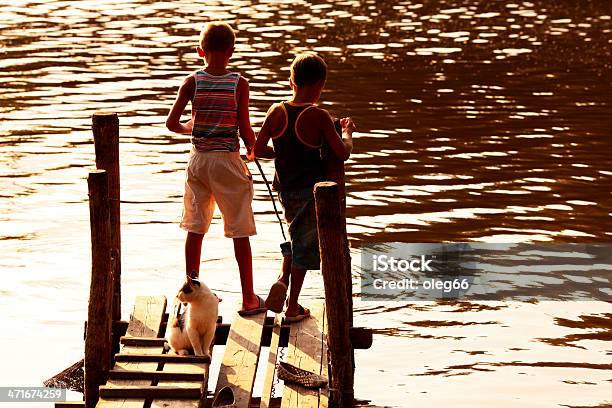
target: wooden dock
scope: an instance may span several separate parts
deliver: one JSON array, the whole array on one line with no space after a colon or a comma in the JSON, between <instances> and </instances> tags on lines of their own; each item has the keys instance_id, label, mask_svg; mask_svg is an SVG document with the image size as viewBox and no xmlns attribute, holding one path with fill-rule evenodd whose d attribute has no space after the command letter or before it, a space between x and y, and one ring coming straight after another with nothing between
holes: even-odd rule
<instances>
[{"instance_id":1,"label":"wooden dock","mask_svg":"<svg viewBox=\"0 0 612 408\"><path fill-rule=\"evenodd\" d=\"M167 310L167 299L163 296L137 296L129 322L120 321L120 289L121 261L119 210L118 119L115 114L96 114L93 125L98 170L90 172L88 180L92 247L92 274L85 340L84 377L84 402L57 403L55 407L146 408L204 408L208 407L265 408L280 407L284 408L351 407L355 404L353 387L354 363L354 349L370 348L373 334L369 329L353 327L350 261L344 211L343 168L337 167L329 173L340 178L339 182L318 183L314 190L325 293L325 299L303 302L312 311L309 317L297 323L284 324L281 315L269 316L265 313L244 317L235 314L228 325L219 318L210 355L221 362L217 379L210 378L211 357L205 356L180 356L170 352L165 336L170 314ZM312 390L292 382L278 380L279 351L285 349L286 363L328 379L327 385ZM213 399L223 390L233 395L233 404L217 405ZM258 371L263 374L263 389L260 397L253 397L253 389ZM181 313L182 305L177 299L171 311L173 317ZM260 361L262 346L269 349L267 361ZM218 345L225 345L224 353L215 352ZM215 391L211 394L208 387L214 383Z\"/></svg>"},{"instance_id":2,"label":"wooden dock","mask_svg":"<svg viewBox=\"0 0 612 408\"><path fill-rule=\"evenodd\" d=\"M328 388L310 389L291 383L284 384L281 397L273 395L275 382L277 393L280 383L275 379L279 347L286 347L286 362L328 378L328 369L324 301L314 300L305 303L311 310L311 317L300 322L289 325L283 324L280 315L271 318L264 313L248 317L241 317L236 312L232 324L225 324L219 319L214 343L211 352L212 357L221 359L221 366L214 393L208 392L210 362L206 357L182 356L170 353L164 334L169 317L164 296L138 296L125 333L120 339L120 352L114 356L114 365L108 374L106 384L100 387L97 408L160 408L164 407L185 408L210 407L214 394L226 386L231 388L236 400L233 406L246 408L259 407L263 408L328 407ZM368 348L371 341L368 330L355 327L352 331L353 341L358 348ZM263 390L260 397L253 398L253 388L258 366L265 366ZM85 406L84 402L56 403L56 408ZM262 347L270 348L267 361L259 360ZM222 356L214 354L215 345L225 345L225 351ZM173 309L174 314L182 306L179 302Z\"/></svg>"}]
</instances>

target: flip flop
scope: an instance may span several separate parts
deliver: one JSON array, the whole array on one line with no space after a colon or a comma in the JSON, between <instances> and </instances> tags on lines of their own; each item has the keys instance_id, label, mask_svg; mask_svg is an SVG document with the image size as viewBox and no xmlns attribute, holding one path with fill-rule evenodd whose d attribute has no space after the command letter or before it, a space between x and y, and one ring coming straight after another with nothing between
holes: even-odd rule
<instances>
[{"instance_id":1,"label":"flip flop","mask_svg":"<svg viewBox=\"0 0 612 408\"><path fill-rule=\"evenodd\" d=\"M266 312L267 308L266 310L265 302L261 297L257 296L257 297L259 301L259 306L253 309L247 309L249 310L242 309L237 312L241 316L250 316L264 312Z\"/></svg>"},{"instance_id":2,"label":"flip flop","mask_svg":"<svg viewBox=\"0 0 612 408\"><path fill-rule=\"evenodd\" d=\"M282 312L284 303L286 298L288 288L286 284L281 281L276 281L271 287L268 296L265 301L265 305L267 309L272 311L278 313Z\"/></svg>"},{"instance_id":3,"label":"flip flop","mask_svg":"<svg viewBox=\"0 0 612 408\"><path fill-rule=\"evenodd\" d=\"M303 306L299 305L300 310L298 314L294 316L287 316L285 313L285 319L284 317L285 322L290 323L295 323L301 321L310 316L310 311L309 309L305 309Z\"/></svg>"}]
</instances>

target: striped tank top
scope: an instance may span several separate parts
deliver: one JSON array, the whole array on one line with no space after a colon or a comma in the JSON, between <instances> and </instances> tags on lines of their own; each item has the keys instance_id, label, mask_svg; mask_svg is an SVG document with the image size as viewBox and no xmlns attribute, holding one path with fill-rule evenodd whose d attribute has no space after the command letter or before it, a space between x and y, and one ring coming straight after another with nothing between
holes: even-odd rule
<instances>
[{"instance_id":1,"label":"striped tank top","mask_svg":"<svg viewBox=\"0 0 612 408\"><path fill-rule=\"evenodd\" d=\"M227 151L234 152L239 150L238 129L237 97L236 92L240 74L236 73L228 73L224 75L217 76L209 74L202 69L195 72L196 89L192 105L192 117L193 127L191 140L196 150L201 152L212 151Z\"/></svg>"}]
</instances>

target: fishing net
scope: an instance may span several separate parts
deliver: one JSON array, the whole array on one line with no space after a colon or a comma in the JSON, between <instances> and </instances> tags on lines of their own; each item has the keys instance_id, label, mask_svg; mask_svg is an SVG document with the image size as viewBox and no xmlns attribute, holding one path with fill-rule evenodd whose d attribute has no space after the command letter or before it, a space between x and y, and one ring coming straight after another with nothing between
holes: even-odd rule
<instances>
[{"instance_id":1,"label":"fishing net","mask_svg":"<svg viewBox=\"0 0 612 408\"><path fill-rule=\"evenodd\" d=\"M43 383L45 387L59 388L63 388L83 393L84 389L84 361L82 358L81 360L72 365L61 372L48 379Z\"/></svg>"}]
</instances>

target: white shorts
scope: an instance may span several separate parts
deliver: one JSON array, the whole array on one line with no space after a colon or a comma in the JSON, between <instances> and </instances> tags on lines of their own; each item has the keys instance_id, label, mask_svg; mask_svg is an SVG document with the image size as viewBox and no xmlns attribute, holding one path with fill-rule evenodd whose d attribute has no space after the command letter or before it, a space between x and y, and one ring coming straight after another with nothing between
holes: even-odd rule
<instances>
[{"instance_id":1,"label":"white shorts","mask_svg":"<svg viewBox=\"0 0 612 408\"><path fill-rule=\"evenodd\" d=\"M204 235L208 230L213 216L216 202L220 210L223 219L225 236L231 238L239 238L251 236L256 234L255 222L251 204L253 197L253 186L252 177L246 165L242 160L238 152L213 151L209 152L199 152L194 150L191 154L186 174L183 214L180 227L190 232Z\"/></svg>"}]
</instances>

